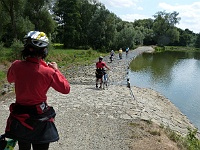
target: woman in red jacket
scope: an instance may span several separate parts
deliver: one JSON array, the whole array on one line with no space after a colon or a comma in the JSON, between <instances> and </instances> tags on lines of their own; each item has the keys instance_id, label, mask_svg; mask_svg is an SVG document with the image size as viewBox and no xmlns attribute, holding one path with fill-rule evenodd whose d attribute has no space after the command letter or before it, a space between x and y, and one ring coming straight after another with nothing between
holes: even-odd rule
<instances>
[{"instance_id":1,"label":"woman in red jacket","mask_svg":"<svg viewBox=\"0 0 200 150\"><path fill-rule=\"evenodd\" d=\"M53 108L47 104L47 92L50 87L54 88L57 91L64 94L68 94L70 91L70 86L67 80L64 76L58 69L57 63L54 62L47 64L44 60L47 55L48 51L47 47L49 43L47 36L44 32L34 31L30 31L24 38L24 49L22 52L22 56L23 60L18 60L14 61L9 69L7 74L7 78L8 82L15 84L16 102L10 105L10 115L7 121L6 132L6 137L14 139L18 141L19 150L30 150L32 144L33 150L48 150L50 142L58 141L59 137L57 130L54 123L54 118L56 114Z\"/></svg>"}]
</instances>

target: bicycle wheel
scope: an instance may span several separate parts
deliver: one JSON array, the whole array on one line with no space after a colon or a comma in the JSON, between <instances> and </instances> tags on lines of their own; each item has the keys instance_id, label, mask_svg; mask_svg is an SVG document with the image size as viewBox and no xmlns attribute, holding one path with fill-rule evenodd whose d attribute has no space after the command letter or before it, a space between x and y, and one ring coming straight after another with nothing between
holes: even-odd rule
<instances>
[{"instance_id":1,"label":"bicycle wheel","mask_svg":"<svg viewBox=\"0 0 200 150\"><path fill-rule=\"evenodd\" d=\"M109 76L107 75L106 85L107 87L107 89L110 84Z\"/></svg>"},{"instance_id":2,"label":"bicycle wheel","mask_svg":"<svg viewBox=\"0 0 200 150\"><path fill-rule=\"evenodd\" d=\"M103 76L103 80L102 78L103 82L103 89L108 88L108 76L109 75L105 74Z\"/></svg>"}]
</instances>

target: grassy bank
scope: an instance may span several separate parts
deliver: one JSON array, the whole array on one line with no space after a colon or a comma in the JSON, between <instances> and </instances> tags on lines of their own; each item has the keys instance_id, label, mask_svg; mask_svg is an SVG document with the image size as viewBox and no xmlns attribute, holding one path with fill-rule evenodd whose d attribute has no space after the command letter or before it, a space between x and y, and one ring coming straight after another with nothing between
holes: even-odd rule
<instances>
[{"instance_id":1,"label":"grassy bank","mask_svg":"<svg viewBox=\"0 0 200 150\"><path fill-rule=\"evenodd\" d=\"M53 61L57 62L59 66L79 65L86 65L90 64L100 56L104 56L108 54L104 53L98 52L94 50L83 50L65 49L55 49L57 50L53 50L49 51L49 54L46 59L47 62L51 62Z\"/></svg>"},{"instance_id":2,"label":"grassy bank","mask_svg":"<svg viewBox=\"0 0 200 150\"><path fill-rule=\"evenodd\" d=\"M156 52L172 51L177 51L192 52L200 52L200 48L189 47L175 46L166 46L162 47L155 47Z\"/></svg>"},{"instance_id":3,"label":"grassy bank","mask_svg":"<svg viewBox=\"0 0 200 150\"><path fill-rule=\"evenodd\" d=\"M158 125L154 123L150 120L138 120L140 121L130 123L129 125L130 125L133 131L132 139L133 138L135 143L143 141L144 142L143 145L147 145L144 147L151 147L151 149L159 149L163 150L164 149L169 150L173 149L186 150L200 150L200 142L196 137L197 130L190 130L192 129L188 128L188 134L184 137L183 137L170 129L169 127L165 127L164 125ZM175 142L176 148L173 147L173 146ZM138 149L141 147L139 146L137 149ZM151 140L150 141L150 142L147 141ZM138 134L141 133L143 134ZM163 138L166 137L168 138ZM130 149L133 150L135 149Z\"/></svg>"}]
</instances>

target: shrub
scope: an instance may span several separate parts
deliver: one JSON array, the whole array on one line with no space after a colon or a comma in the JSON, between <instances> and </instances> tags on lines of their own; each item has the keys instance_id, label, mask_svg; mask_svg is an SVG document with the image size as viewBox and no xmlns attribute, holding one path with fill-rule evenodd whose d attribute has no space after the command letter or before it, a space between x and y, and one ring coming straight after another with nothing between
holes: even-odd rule
<instances>
[{"instance_id":1,"label":"shrub","mask_svg":"<svg viewBox=\"0 0 200 150\"><path fill-rule=\"evenodd\" d=\"M188 150L200 150L200 142L197 138L196 135L198 130L197 129L191 130L193 129L188 128L189 133L187 134L187 138L186 136Z\"/></svg>"},{"instance_id":2,"label":"shrub","mask_svg":"<svg viewBox=\"0 0 200 150\"><path fill-rule=\"evenodd\" d=\"M57 43L53 43L55 44L52 44L55 49L63 49L64 48L64 44Z\"/></svg>"},{"instance_id":3,"label":"shrub","mask_svg":"<svg viewBox=\"0 0 200 150\"><path fill-rule=\"evenodd\" d=\"M0 80L7 78L6 77L6 73L2 71L0 71Z\"/></svg>"},{"instance_id":4,"label":"shrub","mask_svg":"<svg viewBox=\"0 0 200 150\"><path fill-rule=\"evenodd\" d=\"M3 42L0 42L0 51L5 49L4 48L4 46L3 48L4 44Z\"/></svg>"},{"instance_id":5,"label":"shrub","mask_svg":"<svg viewBox=\"0 0 200 150\"><path fill-rule=\"evenodd\" d=\"M161 52L165 51L165 47L157 47L159 46L155 47L155 51L157 52Z\"/></svg>"},{"instance_id":6,"label":"shrub","mask_svg":"<svg viewBox=\"0 0 200 150\"><path fill-rule=\"evenodd\" d=\"M18 59L20 59L20 55L21 51L23 48L23 44L18 40L14 40L14 41L11 46L12 51L11 56L13 60Z\"/></svg>"},{"instance_id":7,"label":"shrub","mask_svg":"<svg viewBox=\"0 0 200 150\"><path fill-rule=\"evenodd\" d=\"M3 57L4 55L4 51L3 53L4 50L4 46L3 48L4 43L2 42L0 42L0 56Z\"/></svg>"}]
</instances>

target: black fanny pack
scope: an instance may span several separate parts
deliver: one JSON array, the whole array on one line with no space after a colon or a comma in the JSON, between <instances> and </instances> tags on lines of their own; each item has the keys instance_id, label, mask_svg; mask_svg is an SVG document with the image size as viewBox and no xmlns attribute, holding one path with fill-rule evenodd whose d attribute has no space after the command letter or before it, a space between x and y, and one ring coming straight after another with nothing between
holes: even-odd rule
<instances>
[{"instance_id":1,"label":"black fanny pack","mask_svg":"<svg viewBox=\"0 0 200 150\"><path fill-rule=\"evenodd\" d=\"M45 121L50 119L51 118L55 118L56 114L54 109L52 108L54 107L49 106L45 103L44 102L42 103L37 105L31 106L26 106L20 105L15 103L11 104L11 113L20 115L21 114L29 114L31 120Z\"/></svg>"}]
</instances>

